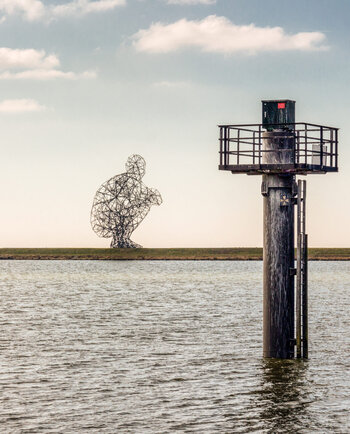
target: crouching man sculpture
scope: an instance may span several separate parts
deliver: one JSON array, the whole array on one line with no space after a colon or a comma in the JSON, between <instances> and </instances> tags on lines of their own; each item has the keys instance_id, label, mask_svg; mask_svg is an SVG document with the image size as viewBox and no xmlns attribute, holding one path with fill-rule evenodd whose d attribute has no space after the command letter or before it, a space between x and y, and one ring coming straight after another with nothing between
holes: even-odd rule
<instances>
[{"instance_id":1,"label":"crouching man sculpture","mask_svg":"<svg viewBox=\"0 0 350 434\"><path fill-rule=\"evenodd\" d=\"M131 155L126 162L126 172L115 176L104 183L98 190L95 195L91 212L91 224L92 228L97 235L101 237L108 238L112 237L111 248L140 248L141 246L133 242L130 238L132 233L139 225L148 213L152 205L161 205L162 198L159 192L155 189L146 187L142 182L142 178L145 173L145 160L139 155Z\"/></svg>"}]
</instances>

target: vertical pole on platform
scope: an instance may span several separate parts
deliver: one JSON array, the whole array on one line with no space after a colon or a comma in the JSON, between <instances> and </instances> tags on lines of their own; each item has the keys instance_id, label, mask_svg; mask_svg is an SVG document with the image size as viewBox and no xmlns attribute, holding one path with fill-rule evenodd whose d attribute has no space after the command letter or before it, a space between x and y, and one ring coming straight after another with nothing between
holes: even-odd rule
<instances>
[{"instance_id":1,"label":"vertical pole on platform","mask_svg":"<svg viewBox=\"0 0 350 434\"><path fill-rule=\"evenodd\" d=\"M303 358L308 358L308 238L307 234L304 234L304 273L302 293L303 323Z\"/></svg>"},{"instance_id":2,"label":"vertical pole on platform","mask_svg":"<svg viewBox=\"0 0 350 434\"><path fill-rule=\"evenodd\" d=\"M297 214L297 277L295 298L296 308L296 358L308 358L308 296L307 292L308 288L308 274L307 263L308 259L307 250L308 247L306 231L306 181L298 180Z\"/></svg>"},{"instance_id":3,"label":"vertical pole on platform","mask_svg":"<svg viewBox=\"0 0 350 434\"><path fill-rule=\"evenodd\" d=\"M302 275L302 226L301 222L302 216L302 181L298 180L297 207L297 272L297 276L295 296L296 310L296 357L301 359L301 331L301 322L302 316L301 309L301 305Z\"/></svg>"},{"instance_id":4,"label":"vertical pole on platform","mask_svg":"<svg viewBox=\"0 0 350 434\"><path fill-rule=\"evenodd\" d=\"M294 277L293 273L294 267L294 209L293 202L295 178L293 174L263 174L262 191L264 198L264 260L263 325L263 351L264 357L285 359L294 358ZM275 165L277 169L281 165L294 164L294 155L295 137L291 131L279 130L263 132L263 142L262 163Z\"/></svg>"}]
</instances>

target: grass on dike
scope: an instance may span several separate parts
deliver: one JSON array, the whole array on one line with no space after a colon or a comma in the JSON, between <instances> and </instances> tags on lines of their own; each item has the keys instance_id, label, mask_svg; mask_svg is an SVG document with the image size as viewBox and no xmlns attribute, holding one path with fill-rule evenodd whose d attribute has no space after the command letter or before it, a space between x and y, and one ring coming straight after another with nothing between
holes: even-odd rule
<instances>
[{"instance_id":1,"label":"grass on dike","mask_svg":"<svg viewBox=\"0 0 350 434\"><path fill-rule=\"evenodd\" d=\"M69 260L73 259L80 260L262 260L262 248L180 248L126 249L76 248L0 248L0 259L54 259ZM350 248L309 248L309 259L314 260L350 260Z\"/></svg>"}]
</instances>

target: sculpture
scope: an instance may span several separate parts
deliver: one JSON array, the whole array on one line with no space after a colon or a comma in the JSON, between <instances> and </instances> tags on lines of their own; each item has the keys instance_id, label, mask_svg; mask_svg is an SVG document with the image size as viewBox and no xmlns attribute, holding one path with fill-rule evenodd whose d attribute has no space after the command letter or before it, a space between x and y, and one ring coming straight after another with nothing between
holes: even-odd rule
<instances>
[{"instance_id":1,"label":"sculpture","mask_svg":"<svg viewBox=\"0 0 350 434\"><path fill-rule=\"evenodd\" d=\"M161 205L162 201L162 197L156 189L148 188L141 182L145 172L146 161L140 156L135 154L130 156L126 163L126 172L113 177L100 186L95 195L91 212L91 224L92 228L97 235L101 237L108 238L112 237L110 248L140 248L141 246L133 242L130 238L131 234L139 225L148 213L152 205Z\"/></svg>"}]
</instances>

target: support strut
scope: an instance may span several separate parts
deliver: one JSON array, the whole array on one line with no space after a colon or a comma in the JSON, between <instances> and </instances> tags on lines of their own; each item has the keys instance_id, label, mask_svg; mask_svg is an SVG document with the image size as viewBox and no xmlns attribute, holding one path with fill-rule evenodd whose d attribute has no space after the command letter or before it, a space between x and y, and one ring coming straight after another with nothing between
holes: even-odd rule
<instances>
[{"instance_id":1,"label":"support strut","mask_svg":"<svg viewBox=\"0 0 350 434\"><path fill-rule=\"evenodd\" d=\"M306 224L306 180L299 180L298 183L297 208L297 276L295 300L296 304L296 358L308 358L308 289L307 260L308 262L307 251L308 246L307 235L305 232Z\"/></svg>"}]
</instances>

